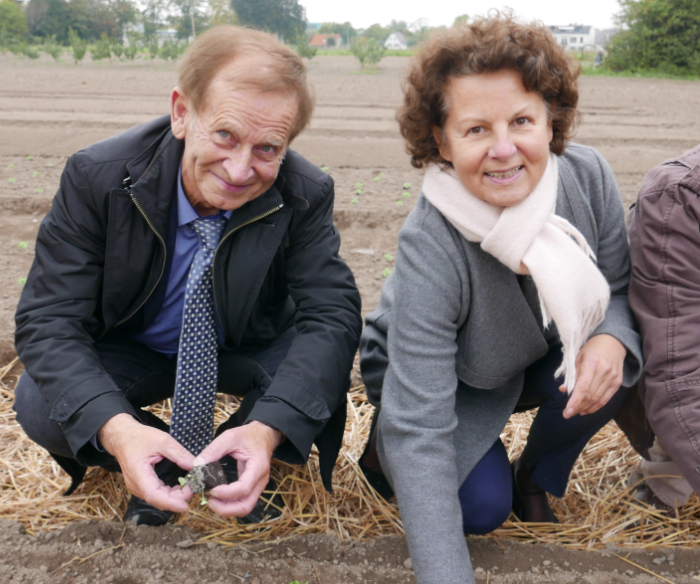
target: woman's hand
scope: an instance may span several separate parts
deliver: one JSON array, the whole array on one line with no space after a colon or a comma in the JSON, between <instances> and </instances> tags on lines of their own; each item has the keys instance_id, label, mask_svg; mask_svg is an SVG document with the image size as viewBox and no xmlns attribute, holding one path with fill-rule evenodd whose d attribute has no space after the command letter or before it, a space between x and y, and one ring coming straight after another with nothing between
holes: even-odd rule
<instances>
[{"instance_id":1,"label":"woman's hand","mask_svg":"<svg viewBox=\"0 0 700 584\"><path fill-rule=\"evenodd\" d=\"M577 380L574 388L564 413L564 418L568 419L577 414L585 415L596 412L606 404L619 388L622 382L623 363L626 356L626 349L616 338L607 334L600 334L589 339L578 354L576 362ZM566 392L565 386L561 386L559 391Z\"/></svg>"}]
</instances>

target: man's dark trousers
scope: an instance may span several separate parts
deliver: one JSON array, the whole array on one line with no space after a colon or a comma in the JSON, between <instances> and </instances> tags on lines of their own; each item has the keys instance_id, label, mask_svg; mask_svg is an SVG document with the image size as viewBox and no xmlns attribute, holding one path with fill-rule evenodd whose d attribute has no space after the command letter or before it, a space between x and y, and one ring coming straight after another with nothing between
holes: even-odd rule
<instances>
[{"instance_id":1,"label":"man's dark trousers","mask_svg":"<svg viewBox=\"0 0 700 584\"><path fill-rule=\"evenodd\" d=\"M111 334L95 342L95 348L108 373L136 409L142 423L167 431L168 427L166 423L143 408L173 397L177 364L176 357L170 358L149 348L125 335ZM245 398L239 408L216 432L242 425L257 400L263 396L279 366L284 359L297 331L292 327L268 345L252 349L220 350L218 366L218 392ZM81 482L84 471L77 463L59 424L49 418L49 409L32 378L25 371L16 386L14 408L17 413L17 420L29 438L50 452L74 480L69 493ZM110 471L119 471L119 466L115 458L107 452L99 452L95 450L90 457L97 465Z\"/></svg>"}]
</instances>

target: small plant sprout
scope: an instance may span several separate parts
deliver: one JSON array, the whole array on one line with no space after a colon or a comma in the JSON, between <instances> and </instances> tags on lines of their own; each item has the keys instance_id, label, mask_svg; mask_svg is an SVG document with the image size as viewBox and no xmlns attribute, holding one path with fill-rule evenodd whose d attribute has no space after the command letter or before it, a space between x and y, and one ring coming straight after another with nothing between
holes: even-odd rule
<instances>
[{"instance_id":1,"label":"small plant sprout","mask_svg":"<svg viewBox=\"0 0 700 584\"><path fill-rule=\"evenodd\" d=\"M50 168L54 166L54 164L50 162L47 162L45 166Z\"/></svg>"},{"instance_id":2,"label":"small plant sprout","mask_svg":"<svg viewBox=\"0 0 700 584\"><path fill-rule=\"evenodd\" d=\"M398 200L397 202L396 200L396 205L398 206L402 206L404 205L404 201L402 200Z\"/></svg>"},{"instance_id":3,"label":"small plant sprout","mask_svg":"<svg viewBox=\"0 0 700 584\"><path fill-rule=\"evenodd\" d=\"M392 269L390 268L384 268L386 269L382 270L381 275L385 278L386 278L392 273Z\"/></svg>"},{"instance_id":4,"label":"small plant sprout","mask_svg":"<svg viewBox=\"0 0 700 584\"><path fill-rule=\"evenodd\" d=\"M350 201L351 202L349 203L354 205L359 203L359 199L358 198L354 198Z\"/></svg>"},{"instance_id":5,"label":"small plant sprout","mask_svg":"<svg viewBox=\"0 0 700 584\"><path fill-rule=\"evenodd\" d=\"M8 183L13 184L15 184L17 181L17 179L13 177L12 177L8 179Z\"/></svg>"},{"instance_id":6,"label":"small plant sprout","mask_svg":"<svg viewBox=\"0 0 700 584\"><path fill-rule=\"evenodd\" d=\"M185 476L178 479L181 489L188 485L192 492L201 496L200 505L203 506L207 503L206 493L218 485L227 484L227 478L224 472L223 468L219 462L215 462L205 465L195 467Z\"/></svg>"},{"instance_id":7,"label":"small plant sprout","mask_svg":"<svg viewBox=\"0 0 700 584\"><path fill-rule=\"evenodd\" d=\"M328 166L326 165L324 165L319 168L324 172L328 173L329 169L330 170Z\"/></svg>"},{"instance_id":8,"label":"small plant sprout","mask_svg":"<svg viewBox=\"0 0 700 584\"><path fill-rule=\"evenodd\" d=\"M384 258L388 261L392 261L394 260L394 256L392 254L388 253L387 252L384 256Z\"/></svg>"},{"instance_id":9,"label":"small plant sprout","mask_svg":"<svg viewBox=\"0 0 700 584\"><path fill-rule=\"evenodd\" d=\"M35 188L34 191L36 193L40 193L44 192L44 189L39 187L40 188Z\"/></svg>"},{"instance_id":10,"label":"small plant sprout","mask_svg":"<svg viewBox=\"0 0 700 584\"><path fill-rule=\"evenodd\" d=\"M19 277L18 280L17 280L20 285L25 285L27 280L26 277Z\"/></svg>"},{"instance_id":11,"label":"small plant sprout","mask_svg":"<svg viewBox=\"0 0 700 584\"><path fill-rule=\"evenodd\" d=\"M26 250L28 247L28 243L24 241L20 241L17 245L18 248L22 250Z\"/></svg>"},{"instance_id":12,"label":"small plant sprout","mask_svg":"<svg viewBox=\"0 0 700 584\"><path fill-rule=\"evenodd\" d=\"M406 198L410 198L412 193L405 191L402 192L402 197Z\"/></svg>"},{"instance_id":13,"label":"small plant sprout","mask_svg":"<svg viewBox=\"0 0 700 584\"><path fill-rule=\"evenodd\" d=\"M14 168L15 166L15 164L11 162L7 166L7 168Z\"/></svg>"},{"instance_id":14,"label":"small plant sprout","mask_svg":"<svg viewBox=\"0 0 700 584\"><path fill-rule=\"evenodd\" d=\"M356 182L355 185L355 189L362 189L364 185L363 184L362 182Z\"/></svg>"},{"instance_id":15,"label":"small plant sprout","mask_svg":"<svg viewBox=\"0 0 700 584\"><path fill-rule=\"evenodd\" d=\"M406 182L404 183L403 184L403 189L406 190L410 189L411 187L411 183Z\"/></svg>"},{"instance_id":16,"label":"small plant sprout","mask_svg":"<svg viewBox=\"0 0 700 584\"><path fill-rule=\"evenodd\" d=\"M37 178L40 174L40 172L38 171L34 171L33 173L33 177Z\"/></svg>"},{"instance_id":17,"label":"small plant sprout","mask_svg":"<svg viewBox=\"0 0 700 584\"><path fill-rule=\"evenodd\" d=\"M383 175L383 172L380 172L378 175L373 178L374 182L379 182L381 179Z\"/></svg>"},{"instance_id":18,"label":"small plant sprout","mask_svg":"<svg viewBox=\"0 0 700 584\"><path fill-rule=\"evenodd\" d=\"M29 155L28 155L24 158L27 160L33 160L33 156Z\"/></svg>"}]
</instances>

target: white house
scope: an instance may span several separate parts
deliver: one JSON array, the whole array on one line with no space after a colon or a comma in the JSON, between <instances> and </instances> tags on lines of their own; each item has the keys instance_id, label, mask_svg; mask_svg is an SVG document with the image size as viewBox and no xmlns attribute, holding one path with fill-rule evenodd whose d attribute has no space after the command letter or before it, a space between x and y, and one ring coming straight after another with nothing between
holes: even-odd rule
<instances>
[{"instance_id":1,"label":"white house","mask_svg":"<svg viewBox=\"0 0 700 584\"><path fill-rule=\"evenodd\" d=\"M402 34L398 32L392 32L384 43L384 47L391 50L404 50L408 48L407 42Z\"/></svg>"},{"instance_id":2,"label":"white house","mask_svg":"<svg viewBox=\"0 0 700 584\"><path fill-rule=\"evenodd\" d=\"M563 47L570 50L576 49L581 50L585 48L592 51L596 46L596 29L591 26L585 26L577 25L559 26L551 26L549 27L553 35L559 44Z\"/></svg>"}]
</instances>

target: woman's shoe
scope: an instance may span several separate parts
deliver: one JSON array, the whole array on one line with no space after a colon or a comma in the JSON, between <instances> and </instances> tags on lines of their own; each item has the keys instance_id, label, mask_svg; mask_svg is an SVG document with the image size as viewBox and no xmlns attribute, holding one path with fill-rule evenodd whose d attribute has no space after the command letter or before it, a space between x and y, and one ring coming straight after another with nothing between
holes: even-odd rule
<instances>
[{"instance_id":1,"label":"woman's shoe","mask_svg":"<svg viewBox=\"0 0 700 584\"><path fill-rule=\"evenodd\" d=\"M547 493L533 482L531 480L531 474L519 457L511 464L513 480L513 511L520 521L530 523L554 523L558 522L548 503Z\"/></svg>"}]
</instances>

